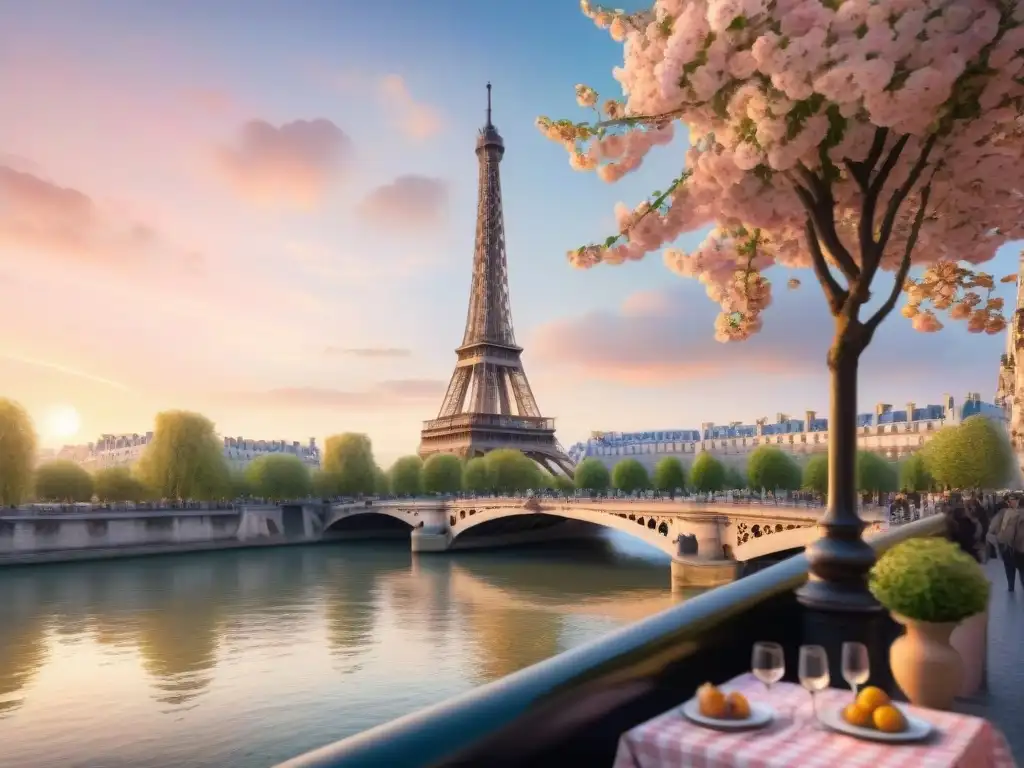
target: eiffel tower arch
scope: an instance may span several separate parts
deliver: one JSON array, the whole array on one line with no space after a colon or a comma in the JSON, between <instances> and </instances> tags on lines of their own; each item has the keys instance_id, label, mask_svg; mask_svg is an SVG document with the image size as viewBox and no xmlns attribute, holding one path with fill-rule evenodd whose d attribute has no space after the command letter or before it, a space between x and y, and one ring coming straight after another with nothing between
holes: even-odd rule
<instances>
[{"instance_id":1,"label":"eiffel tower arch","mask_svg":"<svg viewBox=\"0 0 1024 768\"><path fill-rule=\"evenodd\" d=\"M437 418L423 423L419 453L424 458L437 453L451 453L468 459L501 448L516 448L549 471L572 475L573 464L555 437L555 420L541 415L523 367L521 356L523 349L516 343L511 312L499 165L504 153L504 142L491 120L491 84L487 85L487 122L478 135L476 146L479 168L477 220L470 299L463 342L456 350L456 366Z\"/></svg>"}]
</instances>

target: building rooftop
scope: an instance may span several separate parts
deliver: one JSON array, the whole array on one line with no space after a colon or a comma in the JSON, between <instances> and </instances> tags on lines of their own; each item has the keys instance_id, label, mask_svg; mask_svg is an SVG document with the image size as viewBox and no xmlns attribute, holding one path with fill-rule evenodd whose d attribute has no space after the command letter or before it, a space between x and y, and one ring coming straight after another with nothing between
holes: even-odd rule
<instances>
[{"instance_id":1,"label":"building rooftop","mask_svg":"<svg viewBox=\"0 0 1024 768\"><path fill-rule=\"evenodd\" d=\"M570 455L581 455L590 447L658 443L697 442L704 440L725 439L828 431L828 418L819 418L815 411L806 411L801 419L780 412L773 423L764 417L751 424L737 422L721 425L706 422L698 428L659 430L636 432L593 432L588 440L575 443L569 450ZM891 404L878 403L873 412L859 414L857 418L858 428L895 424L944 421L953 423L978 414L1002 420L1006 415L1001 407L981 401L979 393L969 393L957 409L951 396L945 396L945 404L919 406L915 403L909 403L902 409L895 409Z\"/></svg>"}]
</instances>

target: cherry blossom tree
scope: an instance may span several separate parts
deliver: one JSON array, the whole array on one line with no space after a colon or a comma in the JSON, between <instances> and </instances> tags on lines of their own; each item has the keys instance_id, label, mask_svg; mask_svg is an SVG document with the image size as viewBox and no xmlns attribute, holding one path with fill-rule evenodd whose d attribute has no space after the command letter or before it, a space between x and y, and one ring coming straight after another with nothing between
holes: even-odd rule
<instances>
[{"instance_id":1,"label":"cherry blossom tree","mask_svg":"<svg viewBox=\"0 0 1024 768\"><path fill-rule=\"evenodd\" d=\"M650 9L635 13L603 9L583 0L582 11L624 45L624 65L614 71L625 98L604 100L589 86L576 86L577 102L596 113L591 123L538 118L539 129L569 150L571 165L612 183L639 167L653 148L671 143L678 125L689 130L679 173L638 207L617 206L618 235L569 253L570 263L581 268L638 260L669 245L684 233L711 228L694 252L664 249L665 265L680 275L697 278L721 309L713 330L721 342L743 341L758 331L773 296L768 268L812 268L834 318L835 336L826 358L832 377L829 466L829 509L821 523L827 534L809 550L812 578L800 597L807 604L868 608L870 598L863 584L874 555L860 537L864 525L856 513L856 424L858 359L905 292L904 314L922 333L940 330L939 312L966 323L969 332L998 334L1006 325L992 275L975 270L1005 242L1022 238L1024 51L1024 5L1008 0L656 0Z\"/></svg>"}]
</instances>

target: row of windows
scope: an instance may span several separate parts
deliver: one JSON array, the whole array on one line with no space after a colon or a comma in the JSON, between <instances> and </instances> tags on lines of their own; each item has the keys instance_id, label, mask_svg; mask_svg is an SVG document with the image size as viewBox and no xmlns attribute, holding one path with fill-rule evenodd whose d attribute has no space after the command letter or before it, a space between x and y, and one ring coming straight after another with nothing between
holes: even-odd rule
<instances>
[{"instance_id":1,"label":"row of windows","mask_svg":"<svg viewBox=\"0 0 1024 768\"><path fill-rule=\"evenodd\" d=\"M684 430L626 433L598 433L586 444L611 446L654 443L693 442L702 440L710 440L777 436L828 431L828 419L812 419L807 430L804 420L793 419L788 421L771 424L754 425L712 426L702 432L698 430ZM944 420L944 410L940 405L914 409L912 421L906 418L906 411L890 411L880 414L860 414L857 418L857 428L898 429L905 431L917 431L920 424ZM968 414L968 405L980 406L984 404L967 403L964 407L964 419ZM977 406L971 412L979 411Z\"/></svg>"},{"instance_id":2,"label":"row of windows","mask_svg":"<svg viewBox=\"0 0 1024 768\"><path fill-rule=\"evenodd\" d=\"M602 456L648 454L657 454L694 453L697 449L697 442L686 443L654 443L618 446L574 446L570 454ZM754 447L762 444L771 445L826 444L828 440L828 432L809 433L812 440L808 440L808 433L747 438L736 438L706 441L706 448L719 449ZM922 430L919 424L883 425L872 427L861 427L860 436L874 436L892 434L910 434L935 431L934 422L925 422ZM918 442L924 442L922 437Z\"/></svg>"}]
</instances>

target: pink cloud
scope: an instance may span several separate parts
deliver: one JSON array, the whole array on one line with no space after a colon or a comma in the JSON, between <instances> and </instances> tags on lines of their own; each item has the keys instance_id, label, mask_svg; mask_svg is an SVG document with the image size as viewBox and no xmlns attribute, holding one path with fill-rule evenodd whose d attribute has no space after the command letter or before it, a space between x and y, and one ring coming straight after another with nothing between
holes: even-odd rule
<instances>
[{"instance_id":1,"label":"pink cloud","mask_svg":"<svg viewBox=\"0 0 1024 768\"><path fill-rule=\"evenodd\" d=\"M389 184L378 187L370 192L358 206L358 212L370 225L387 232L399 231L413 232L434 228L442 224L447 214L448 193L446 184L438 179L414 175L405 175L397 178Z\"/></svg>"},{"instance_id":2,"label":"pink cloud","mask_svg":"<svg viewBox=\"0 0 1024 768\"><path fill-rule=\"evenodd\" d=\"M417 140L424 140L437 134L443 129L444 121L439 110L433 106L416 100L410 92L406 83L400 75L390 74L380 79L378 83L378 94L382 103L391 115L392 120L398 129L408 137Z\"/></svg>"},{"instance_id":3,"label":"pink cloud","mask_svg":"<svg viewBox=\"0 0 1024 768\"><path fill-rule=\"evenodd\" d=\"M764 329L747 342L723 344L713 339L713 324L718 308L695 286L688 285L657 291L641 291L628 296L617 309L594 311L549 322L536 328L526 346L530 356L555 370L570 368L587 377L636 386L658 386L670 383L723 380L759 382L762 377L797 379L826 374L826 355L834 329L823 300L813 285L801 291L779 295L764 316ZM948 347L956 342L944 334L920 335L897 313L885 322L866 353L861 368L889 378L907 377L948 376ZM956 347L964 365L991 365L989 344L973 343Z\"/></svg>"},{"instance_id":4,"label":"pink cloud","mask_svg":"<svg viewBox=\"0 0 1024 768\"><path fill-rule=\"evenodd\" d=\"M252 120L244 125L234 145L220 148L216 155L216 164L224 179L241 197L263 204L273 204L308 210L316 206L332 183L340 178L350 157L352 147L350 138L330 120L320 118L311 121L297 120L277 127L261 120Z\"/></svg>"},{"instance_id":5,"label":"pink cloud","mask_svg":"<svg viewBox=\"0 0 1024 768\"><path fill-rule=\"evenodd\" d=\"M0 244L11 250L28 250L53 258L74 262L131 268L143 266L150 260L176 260L180 265L193 270L202 260L195 252L182 253L170 248L162 235L150 224L134 220L123 211L103 209L88 195L74 188L60 186L31 173L0 165Z\"/></svg>"}]
</instances>

